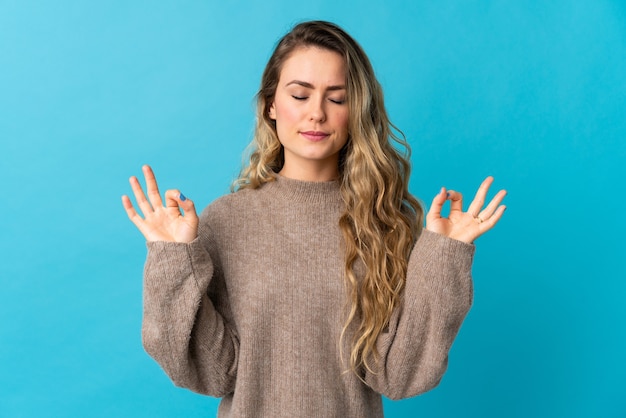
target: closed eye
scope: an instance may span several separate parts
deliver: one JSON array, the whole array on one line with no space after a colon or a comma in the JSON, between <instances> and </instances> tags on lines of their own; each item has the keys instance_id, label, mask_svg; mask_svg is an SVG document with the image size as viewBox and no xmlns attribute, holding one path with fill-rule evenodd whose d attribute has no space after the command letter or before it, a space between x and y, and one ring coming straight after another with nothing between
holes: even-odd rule
<instances>
[{"instance_id":1,"label":"closed eye","mask_svg":"<svg viewBox=\"0 0 626 418\"><path fill-rule=\"evenodd\" d=\"M292 95L292 97L296 100L302 101L307 99L307 97L305 96L300 96Z\"/></svg>"}]
</instances>

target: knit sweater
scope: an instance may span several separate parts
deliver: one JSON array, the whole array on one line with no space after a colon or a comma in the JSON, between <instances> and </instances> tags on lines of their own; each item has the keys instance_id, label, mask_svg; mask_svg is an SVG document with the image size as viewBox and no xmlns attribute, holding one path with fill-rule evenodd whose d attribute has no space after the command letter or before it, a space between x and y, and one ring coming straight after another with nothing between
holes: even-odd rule
<instances>
[{"instance_id":1,"label":"knit sweater","mask_svg":"<svg viewBox=\"0 0 626 418\"><path fill-rule=\"evenodd\" d=\"M348 371L349 331L340 350L341 333L346 320L347 294L344 277L343 238L337 222L344 208L338 182L305 182L277 176L277 180L254 190L246 189L221 197L201 213L198 238L191 243L149 242L144 278L144 316L142 334L145 349L161 366L176 385L204 394L222 398L217 415L224 417L383 417L381 394L393 399L415 396L436 386L446 370L449 350L472 301L471 266L475 247L428 231L422 233L411 252L403 298L393 313L388 328L378 338L377 347L381 360L372 371L363 370L360 377Z\"/></svg>"}]
</instances>

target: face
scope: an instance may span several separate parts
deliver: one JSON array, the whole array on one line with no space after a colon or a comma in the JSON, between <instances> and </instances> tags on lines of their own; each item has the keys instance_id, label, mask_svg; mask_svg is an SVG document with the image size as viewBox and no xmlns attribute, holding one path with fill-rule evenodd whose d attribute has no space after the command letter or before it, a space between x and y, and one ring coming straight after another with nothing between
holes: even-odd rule
<instances>
[{"instance_id":1,"label":"face","mask_svg":"<svg viewBox=\"0 0 626 418\"><path fill-rule=\"evenodd\" d=\"M313 47L304 47L294 51L283 65L273 103L270 107L269 115L276 123L277 135L284 148L284 165L280 175L301 180L323 181L338 177L339 152L347 142L349 113L346 97L346 73L344 59L337 52Z\"/></svg>"}]
</instances>

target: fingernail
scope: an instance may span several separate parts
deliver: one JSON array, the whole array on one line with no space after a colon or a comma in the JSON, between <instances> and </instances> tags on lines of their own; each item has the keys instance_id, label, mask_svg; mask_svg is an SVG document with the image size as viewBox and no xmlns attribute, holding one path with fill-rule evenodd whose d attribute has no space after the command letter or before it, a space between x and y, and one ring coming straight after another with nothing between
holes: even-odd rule
<instances>
[{"instance_id":1,"label":"fingernail","mask_svg":"<svg viewBox=\"0 0 626 418\"><path fill-rule=\"evenodd\" d=\"M448 192L446 192L446 197L449 198L450 197L450 193Z\"/></svg>"},{"instance_id":2,"label":"fingernail","mask_svg":"<svg viewBox=\"0 0 626 418\"><path fill-rule=\"evenodd\" d=\"M187 199L181 192L179 196L179 197L182 202L185 202Z\"/></svg>"}]
</instances>

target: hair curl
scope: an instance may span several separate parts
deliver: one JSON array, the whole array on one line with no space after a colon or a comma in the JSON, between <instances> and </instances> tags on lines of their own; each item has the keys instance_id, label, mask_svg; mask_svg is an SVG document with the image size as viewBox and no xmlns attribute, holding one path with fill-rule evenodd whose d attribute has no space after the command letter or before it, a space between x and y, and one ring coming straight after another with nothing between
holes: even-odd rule
<instances>
[{"instance_id":1,"label":"hair curl","mask_svg":"<svg viewBox=\"0 0 626 418\"><path fill-rule=\"evenodd\" d=\"M351 342L349 366L358 376L361 366L373 371L371 360L378 361L379 357L376 347L377 338L387 327L394 308L399 304L403 291L410 252L422 228L423 210L420 204L408 191L410 149L403 134L389 120L385 109L382 89L375 76L371 63L358 43L337 25L322 21L311 21L298 24L279 41L264 70L257 98L257 120L249 160L233 185L233 190L258 187L273 180L284 164L284 151L276 133L275 122L269 118L269 108L273 102L283 64L297 48L312 46L337 52L344 58L346 66L346 92L349 109L349 140L340 153L339 165L340 189L346 207L338 223L345 241L345 274L350 304L347 318L342 334L343 340L350 326ZM354 266L361 262L364 268L363 277L357 277Z\"/></svg>"}]
</instances>

